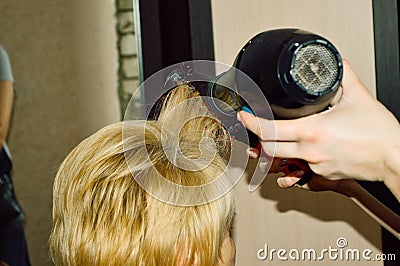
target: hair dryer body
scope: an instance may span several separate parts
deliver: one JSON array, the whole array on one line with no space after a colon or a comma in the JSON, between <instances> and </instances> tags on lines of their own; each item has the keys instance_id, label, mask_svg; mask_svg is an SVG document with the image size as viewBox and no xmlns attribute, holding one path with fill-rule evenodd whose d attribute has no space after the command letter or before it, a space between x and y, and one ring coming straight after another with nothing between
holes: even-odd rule
<instances>
[{"instance_id":1,"label":"hair dryer body","mask_svg":"<svg viewBox=\"0 0 400 266\"><path fill-rule=\"evenodd\" d=\"M338 91L343 73L342 59L338 51L329 41L322 37L306 31L295 29L278 29L260 33L252 38L241 50L237 56L233 66L247 74L259 87L268 100L275 119L291 119L311 115L327 108ZM290 158L288 167L283 170L285 174L302 169L305 174L298 184L304 184L309 181L313 173L305 161ZM251 103L257 107L257 103Z\"/></svg>"}]
</instances>

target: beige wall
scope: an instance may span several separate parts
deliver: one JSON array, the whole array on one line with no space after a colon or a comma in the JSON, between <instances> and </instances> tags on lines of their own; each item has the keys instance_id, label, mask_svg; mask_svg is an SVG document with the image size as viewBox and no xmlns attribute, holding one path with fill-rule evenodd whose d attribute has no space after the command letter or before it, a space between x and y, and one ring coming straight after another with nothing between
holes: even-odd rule
<instances>
[{"instance_id":1,"label":"beige wall","mask_svg":"<svg viewBox=\"0 0 400 266\"><path fill-rule=\"evenodd\" d=\"M78 142L104 125L119 120L119 108L117 98L117 57L115 43L115 34L114 5L113 1L68 1L35 0L31 1L0 1L0 42L8 51L10 56L15 78L16 99L11 131L8 141L14 157L14 167L13 174L17 195L27 215L26 230L32 265L51 265L48 256L47 242L51 226L51 203L52 183L57 167L66 155Z\"/></svg>"},{"instance_id":2,"label":"beige wall","mask_svg":"<svg viewBox=\"0 0 400 266\"><path fill-rule=\"evenodd\" d=\"M375 88L373 34L372 5L371 0L250 0L212 0L215 52L217 61L232 64L237 52L253 36L258 33L269 29L286 27L301 28L323 36L329 40L336 46L343 57L349 59L364 84L374 92Z\"/></svg>"},{"instance_id":3,"label":"beige wall","mask_svg":"<svg viewBox=\"0 0 400 266\"><path fill-rule=\"evenodd\" d=\"M278 188L273 177L269 177L257 191L251 193L247 191L248 181L243 177L237 188L237 211L234 229L234 235L237 246L237 265L315 265L311 262L269 260L263 261L257 260L257 251L267 244L269 248L299 249L310 248L321 250L330 246L337 248L336 241L340 236L348 240L348 248L370 249L379 254L381 247L380 226L349 199L329 192L314 193L298 189L283 190ZM216 60L231 65L239 49L252 37L258 33L269 29L287 27L301 28L322 35L334 43L343 57L349 59L363 82L375 93L372 5L370 0L242 0L213 0L212 4L215 50ZM323 262L314 262L319 265L333 265L339 263L346 265L365 265L363 261L335 261L327 259ZM383 262L369 262L368 265L383 265Z\"/></svg>"}]
</instances>

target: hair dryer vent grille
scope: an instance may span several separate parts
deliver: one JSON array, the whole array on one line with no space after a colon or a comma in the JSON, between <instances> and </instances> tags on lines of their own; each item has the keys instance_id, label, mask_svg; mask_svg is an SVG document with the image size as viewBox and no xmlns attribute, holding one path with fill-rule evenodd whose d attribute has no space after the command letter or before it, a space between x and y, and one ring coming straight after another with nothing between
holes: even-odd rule
<instances>
[{"instance_id":1,"label":"hair dryer vent grille","mask_svg":"<svg viewBox=\"0 0 400 266\"><path fill-rule=\"evenodd\" d=\"M335 54L325 46L320 44L310 44L299 49L296 55L292 75L309 94L320 94L327 90L330 90L337 80L339 71L338 64Z\"/></svg>"}]
</instances>

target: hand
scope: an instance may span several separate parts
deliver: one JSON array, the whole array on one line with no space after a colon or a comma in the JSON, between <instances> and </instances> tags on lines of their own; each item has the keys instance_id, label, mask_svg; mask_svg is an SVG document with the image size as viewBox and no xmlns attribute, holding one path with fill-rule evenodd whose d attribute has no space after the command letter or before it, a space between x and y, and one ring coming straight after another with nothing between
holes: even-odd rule
<instances>
[{"instance_id":1,"label":"hand","mask_svg":"<svg viewBox=\"0 0 400 266\"><path fill-rule=\"evenodd\" d=\"M398 122L395 118L386 108L370 95L366 88L360 82L348 62L344 60L344 75L342 84L343 92L342 96L338 103L329 110L306 117L293 120L271 121L255 117L245 112L239 112L238 117L245 126L259 136L263 149L270 155L286 158L299 158L307 161L314 172L329 179L352 178L373 181L385 181L388 187L400 197L399 185L400 173L400 127Z\"/></svg>"}]
</instances>

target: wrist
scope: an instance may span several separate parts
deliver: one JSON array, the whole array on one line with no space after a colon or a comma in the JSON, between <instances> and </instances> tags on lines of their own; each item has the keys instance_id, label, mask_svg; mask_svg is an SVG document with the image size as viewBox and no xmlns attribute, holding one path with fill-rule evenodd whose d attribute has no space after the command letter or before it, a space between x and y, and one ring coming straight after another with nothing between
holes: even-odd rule
<instances>
[{"instance_id":1,"label":"wrist","mask_svg":"<svg viewBox=\"0 0 400 266\"><path fill-rule=\"evenodd\" d=\"M384 177L384 182L385 184L392 192L397 198L400 202L400 160L399 162L400 154L400 134L399 136L395 142L390 145L387 150L385 161L385 166L387 170L387 172Z\"/></svg>"}]
</instances>

